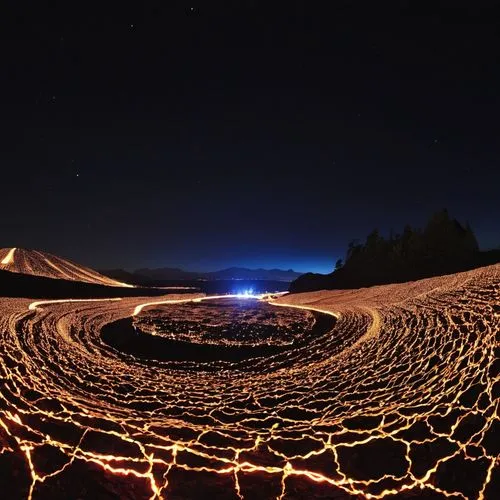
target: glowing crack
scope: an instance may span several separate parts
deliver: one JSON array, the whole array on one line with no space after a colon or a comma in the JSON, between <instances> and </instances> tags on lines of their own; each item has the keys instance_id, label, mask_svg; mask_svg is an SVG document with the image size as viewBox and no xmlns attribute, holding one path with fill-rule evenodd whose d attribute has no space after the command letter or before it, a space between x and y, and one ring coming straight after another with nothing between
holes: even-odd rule
<instances>
[{"instance_id":1,"label":"glowing crack","mask_svg":"<svg viewBox=\"0 0 500 500\"><path fill-rule=\"evenodd\" d=\"M259 491L259 498L314 498L315 492L336 497L355 495L368 498L425 494L446 498L487 498L492 496L492 483L498 471L498 333L500 329L500 264L469 272L410 283L357 290L316 292L269 299L271 304L332 313L337 319L333 329L299 347L269 356L234 362L148 362L109 348L100 337L103 326L125 318L134 321L149 308L174 306L190 301L211 300L200 296L169 296L153 301L149 299L37 301L2 298L0 321L0 457L21 457L30 475L27 498L44 498L57 479L67 476L76 465L98 467L108 479L137 480L149 498L166 498L183 487L179 477L190 474L217 485L228 498L242 499ZM58 459L50 462L39 458L49 453Z\"/></svg>"}]
</instances>

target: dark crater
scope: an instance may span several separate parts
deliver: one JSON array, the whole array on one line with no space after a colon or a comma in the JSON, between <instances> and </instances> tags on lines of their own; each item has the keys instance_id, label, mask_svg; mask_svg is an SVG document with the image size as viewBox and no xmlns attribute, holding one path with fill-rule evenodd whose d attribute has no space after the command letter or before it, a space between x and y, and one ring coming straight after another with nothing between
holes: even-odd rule
<instances>
[{"instance_id":1,"label":"dark crater","mask_svg":"<svg viewBox=\"0 0 500 500\"><path fill-rule=\"evenodd\" d=\"M315 320L313 325L300 337L296 337L292 343L286 345L260 344L252 345L244 344L240 345L220 343L220 344L191 342L169 338L167 335L153 335L144 332L135 326L132 318L122 319L104 326L101 331L101 337L104 343L118 351L138 358L159 361L174 361L178 362L191 361L203 363L218 361L237 362L253 358L268 357L304 346L313 338L318 337L331 330L334 326L336 320L333 316L321 313L313 312ZM259 324L259 329L264 337L272 337L274 333L279 336L280 328L268 322L264 324ZM223 340L228 333L222 325L221 337ZM279 307L281 313L286 315L286 308ZM263 303L263 307L271 307L267 304ZM253 309L259 306L254 305Z\"/></svg>"}]
</instances>

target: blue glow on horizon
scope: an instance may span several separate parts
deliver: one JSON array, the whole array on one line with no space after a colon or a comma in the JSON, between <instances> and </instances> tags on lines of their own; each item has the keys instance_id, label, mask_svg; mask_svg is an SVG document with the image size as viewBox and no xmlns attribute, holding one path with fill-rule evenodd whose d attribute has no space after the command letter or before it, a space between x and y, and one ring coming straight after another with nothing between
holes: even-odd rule
<instances>
[{"instance_id":1,"label":"blue glow on horizon","mask_svg":"<svg viewBox=\"0 0 500 500\"><path fill-rule=\"evenodd\" d=\"M307 261L278 261L274 260L266 262L267 261L244 259L239 260L216 261L210 264L204 262L199 265L190 263L185 266L178 266L187 270L195 271L208 272L221 270L233 267L252 269L265 269L267 270L278 269L286 271L290 269L299 273L305 273L310 272L314 273L327 274L333 272L335 263L337 258L331 259L322 259Z\"/></svg>"},{"instance_id":2,"label":"blue glow on horizon","mask_svg":"<svg viewBox=\"0 0 500 500\"><path fill-rule=\"evenodd\" d=\"M177 259L162 260L151 261L141 264L142 267L157 268L167 267L178 268L186 271L197 272L213 272L235 267L251 269L264 269L269 270L274 269L278 269L286 271L291 269L301 274L309 272L315 273L326 274L333 272L335 263L340 256L333 251L331 255L318 255L314 257L306 257L286 255L282 257L278 255L257 257L255 255L236 257L234 255L220 256L205 256L202 258L189 258L186 254Z\"/></svg>"}]
</instances>

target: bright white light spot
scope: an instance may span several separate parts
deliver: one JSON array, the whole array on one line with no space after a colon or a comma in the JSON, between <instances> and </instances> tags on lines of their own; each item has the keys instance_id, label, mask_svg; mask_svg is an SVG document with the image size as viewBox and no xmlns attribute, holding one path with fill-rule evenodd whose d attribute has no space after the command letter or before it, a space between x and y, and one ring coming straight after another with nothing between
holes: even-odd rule
<instances>
[{"instance_id":1,"label":"bright white light spot","mask_svg":"<svg viewBox=\"0 0 500 500\"><path fill-rule=\"evenodd\" d=\"M13 262L14 253L16 249L17 248L11 248L7 254L1 262L1 264L5 265L10 264Z\"/></svg>"}]
</instances>

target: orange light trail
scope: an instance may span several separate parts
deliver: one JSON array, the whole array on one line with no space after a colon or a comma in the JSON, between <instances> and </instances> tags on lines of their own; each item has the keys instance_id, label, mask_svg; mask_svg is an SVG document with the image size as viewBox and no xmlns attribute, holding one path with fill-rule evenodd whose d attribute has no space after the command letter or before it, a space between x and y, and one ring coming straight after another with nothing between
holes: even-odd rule
<instances>
[{"instance_id":1,"label":"orange light trail","mask_svg":"<svg viewBox=\"0 0 500 500\"><path fill-rule=\"evenodd\" d=\"M241 295L237 294L227 294L223 295L199 296L193 298L174 299L158 300L140 304L136 306L131 316L138 316L145 307L154 306L170 304L175 304L193 302L199 302L209 300L221 299L236 298L251 298L264 299L270 294L260 294L250 295L242 297ZM286 292L280 292L273 295L279 296L284 294Z\"/></svg>"},{"instance_id":2,"label":"orange light trail","mask_svg":"<svg viewBox=\"0 0 500 500\"><path fill-rule=\"evenodd\" d=\"M109 347L101 338L101 329L118 320L140 321L159 308L214 299L197 295L170 295L155 301L146 298L40 301L4 298L0 304L0 458L24 463L24 472L16 474L16 485L26 476L25 498L47 498L56 493L59 482L87 474L107 483L133 485L135 498L253 498L369 498L429 496L436 498L490 499L499 483L498 437L500 297L500 264L468 272L409 283L344 291L322 291L264 299L288 312L287 307L325 312L337 317L333 329L281 353L234 362L146 361Z\"/></svg>"}]
</instances>

